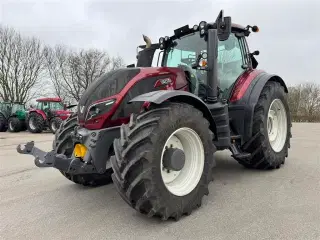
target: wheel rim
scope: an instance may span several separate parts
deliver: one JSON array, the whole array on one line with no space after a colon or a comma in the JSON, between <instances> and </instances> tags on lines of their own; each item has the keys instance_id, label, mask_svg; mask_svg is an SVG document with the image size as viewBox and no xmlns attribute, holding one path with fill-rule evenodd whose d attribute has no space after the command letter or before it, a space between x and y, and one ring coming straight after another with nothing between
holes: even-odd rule
<instances>
[{"instance_id":1,"label":"wheel rim","mask_svg":"<svg viewBox=\"0 0 320 240\"><path fill-rule=\"evenodd\" d=\"M193 130L189 128L180 128L172 133L166 142L163 148L161 158L161 176L164 183L167 189L173 194L177 196L184 196L190 193L198 184L201 178L203 172L204 164L205 160L204 149L201 139L197 133ZM165 168L163 163L164 155L165 151L170 147L179 149L183 151L185 155L185 162L183 168L179 171L170 170Z\"/></svg>"},{"instance_id":2,"label":"wheel rim","mask_svg":"<svg viewBox=\"0 0 320 240\"><path fill-rule=\"evenodd\" d=\"M283 148L285 144L287 136L287 117L286 110L281 100L279 99L274 99L269 108L268 114L267 127L269 141L272 148L275 152L280 152Z\"/></svg>"},{"instance_id":3,"label":"wheel rim","mask_svg":"<svg viewBox=\"0 0 320 240\"><path fill-rule=\"evenodd\" d=\"M57 129L57 123L53 122L52 123L52 129L54 133Z\"/></svg>"},{"instance_id":4,"label":"wheel rim","mask_svg":"<svg viewBox=\"0 0 320 240\"><path fill-rule=\"evenodd\" d=\"M10 130L14 130L13 129L12 121L9 121L9 126Z\"/></svg>"},{"instance_id":5,"label":"wheel rim","mask_svg":"<svg viewBox=\"0 0 320 240\"><path fill-rule=\"evenodd\" d=\"M35 125L34 121L35 122L34 118L32 116L29 121L29 125L32 130L35 130L36 129Z\"/></svg>"}]
</instances>

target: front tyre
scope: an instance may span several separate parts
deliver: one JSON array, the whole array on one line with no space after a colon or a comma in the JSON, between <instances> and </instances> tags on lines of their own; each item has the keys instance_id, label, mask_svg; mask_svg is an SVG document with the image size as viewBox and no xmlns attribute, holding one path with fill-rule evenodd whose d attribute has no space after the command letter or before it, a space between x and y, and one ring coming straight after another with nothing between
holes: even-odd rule
<instances>
[{"instance_id":1,"label":"front tyre","mask_svg":"<svg viewBox=\"0 0 320 240\"><path fill-rule=\"evenodd\" d=\"M34 133L41 133L43 131L45 123L45 121L41 115L35 112L31 112L33 113L28 114L27 123L27 127L29 132Z\"/></svg>"},{"instance_id":2,"label":"front tyre","mask_svg":"<svg viewBox=\"0 0 320 240\"><path fill-rule=\"evenodd\" d=\"M8 127L9 125L8 130L11 132L20 132L22 128L22 126L21 122L18 118L14 117L10 117L12 118L9 118L8 123Z\"/></svg>"},{"instance_id":3,"label":"front tyre","mask_svg":"<svg viewBox=\"0 0 320 240\"><path fill-rule=\"evenodd\" d=\"M209 128L209 122L203 117L202 112L187 104L175 103L167 103L154 106L150 110L135 117L131 116L130 123L121 127L121 138L114 141L115 156L110 159L114 173L112 177L117 190L121 196L128 204L139 212L149 217L157 216L165 220L171 217L177 220L183 215L189 215L193 210L201 205L203 196L209 194L208 185L212 180L213 155L216 150L212 142L213 135Z\"/></svg>"},{"instance_id":4,"label":"front tyre","mask_svg":"<svg viewBox=\"0 0 320 240\"><path fill-rule=\"evenodd\" d=\"M55 153L67 155L66 156L71 158L73 151L72 130L73 132L76 126L78 126L77 115L72 114L69 118L62 122L59 128L55 134L55 138L53 142L53 149ZM73 174L60 171L64 177L77 184L80 184L86 186L92 186L90 187L104 185L108 184L112 182L111 175L113 170L110 168L103 174Z\"/></svg>"},{"instance_id":5,"label":"front tyre","mask_svg":"<svg viewBox=\"0 0 320 240\"><path fill-rule=\"evenodd\" d=\"M241 164L248 168L265 169L271 169L280 168L281 165L285 163L285 159L288 155L288 149L290 148L291 128L292 127L287 99L287 95L284 90L284 87L277 82L271 81L266 83L260 95L258 102L255 107L253 120L252 133L253 136L251 140L243 146L243 151L251 153L251 157L247 159L236 159Z\"/></svg>"},{"instance_id":6,"label":"front tyre","mask_svg":"<svg viewBox=\"0 0 320 240\"><path fill-rule=\"evenodd\" d=\"M55 134L57 130L58 130L63 121L62 120L62 119L58 117L55 117L51 119L49 123L49 127L51 132L54 134Z\"/></svg>"}]
</instances>

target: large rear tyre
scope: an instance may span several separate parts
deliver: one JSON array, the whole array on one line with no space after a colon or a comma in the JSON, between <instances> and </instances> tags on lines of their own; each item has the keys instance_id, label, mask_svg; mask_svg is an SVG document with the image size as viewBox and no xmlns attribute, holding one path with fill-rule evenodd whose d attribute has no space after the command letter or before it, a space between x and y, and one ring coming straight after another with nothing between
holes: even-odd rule
<instances>
[{"instance_id":1,"label":"large rear tyre","mask_svg":"<svg viewBox=\"0 0 320 240\"><path fill-rule=\"evenodd\" d=\"M77 119L77 114L72 114L69 118L62 122L59 129L55 132L55 139L53 142L53 148L56 153L66 155L67 157L71 157L73 152L73 142L71 136L72 132L78 124ZM111 175L113 170L110 168L103 174L72 174L61 171L62 175L71 181L77 184L81 184L85 186L97 186L104 185L108 184L112 182Z\"/></svg>"},{"instance_id":2,"label":"large rear tyre","mask_svg":"<svg viewBox=\"0 0 320 240\"><path fill-rule=\"evenodd\" d=\"M62 120L62 119L58 117L55 117L51 119L49 123L49 127L51 132L54 134L55 134L57 130L58 130L63 121Z\"/></svg>"},{"instance_id":3,"label":"large rear tyre","mask_svg":"<svg viewBox=\"0 0 320 240\"><path fill-rule=\"evenodd\" d=\"M189 215L196 208L201 206L203 196L209 194L208 185L212 180L212 169L214 161L213 156L215 148L212 142L213 135L209 128L209 122L203 117L202 112L187 104L173 103L165 103L151 108L151 110L141 114L136 118L132 114L130 123L121 127L121 138L114 141L115 156L110 159L114 172L112 177L117 190L122 198L133 208L149 217L157 216L165 220L172 218L179 220L182 215Z\"/></svg>"},{"instance_id":4,"label":"large rear tyre","mask_svg":"<svg viewBox=\"0 0 320 240\"><path fill-rule=\"evenodd\" d=\"M20 132L22 128L21 122L18 118L14 117L11 117L10 119L9 117L8 124L9 127L8 128L9 132Z\"/></svg>"},{"instance_id":5,"label":"large rear tyre","mask_svg":"<svg viewBox=\"0 0 320 240\"><path fill-rule=\"evenodd\" d=\"M41 115L35 112L33 112L29 114L27 120L27 127L29 132L34 133L41 133L43 131L45 123L45 121Z\"/></svg>"},{"instance_id":6,"label":"large rear tyre","mask_svg":"<svg viewBox=\"0 0 320 240\"><path fill-rule=\"evenodd\" d=\"M7 120L6 119L3 114L0 113L0 132L6 132L8 128Z\"/></svg>"},{"instance_id":7,"label":"large rear tyre","mask_svg":"<svg viewBox=\"0 0 320 240\"><path fill-rule=\"evenodd\" d=\"M254 111L252 134L253 138L244 145L242 150L246 152L251 153L251 157L246 159L235 159L241 164L248 168L263 169L278 169L281 165L285 163L285 159L288 155L288 150L290 147L290 138L292 137L291 130L292 125L290 117L289 107L287 101L287 95L285 92L283 87L277 82L271 81L266 83L261 93L257 104Z\"/></svg>"}]
</instances>

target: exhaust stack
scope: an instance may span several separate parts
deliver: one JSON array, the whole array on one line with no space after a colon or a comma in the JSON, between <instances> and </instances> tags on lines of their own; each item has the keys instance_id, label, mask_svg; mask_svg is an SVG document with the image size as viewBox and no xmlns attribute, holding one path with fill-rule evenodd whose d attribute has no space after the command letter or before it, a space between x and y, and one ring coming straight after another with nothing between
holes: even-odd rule
<instances>
[{"instance_id":1,"label":"exhaust stack","mask_svg":"<svg viewBox=\"0 0 320 240\"><path fill-rule=\"evenodd\" d=\"M146 44L146 48L150 48L152 44L151 39L148 37L144 35L143 36L143 40L144 40Z\"/></svg>"}]
</instances>

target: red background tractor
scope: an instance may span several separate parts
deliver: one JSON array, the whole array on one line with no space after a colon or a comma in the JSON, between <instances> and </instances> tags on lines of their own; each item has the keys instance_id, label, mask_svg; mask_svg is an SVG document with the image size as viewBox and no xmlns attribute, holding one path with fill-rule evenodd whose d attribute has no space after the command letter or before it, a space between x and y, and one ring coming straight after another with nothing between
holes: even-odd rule
<instances>
[{"instance_id":1,"label":"red background tractor","mask_svg":"<svg viewBox=\"0 0 320 240\"><path fill-rule=\"evenodd\" d=\"M37 103L36 107L29 110L27 118L26 118L28 130L33 133L40 133L48 127L52 133L55 133L59 127L62 121L66 119L72 112L67 110L67 108L62 102L61 98L42 98L40 99L36 99Z\"/></svg>"}]
</instances>

